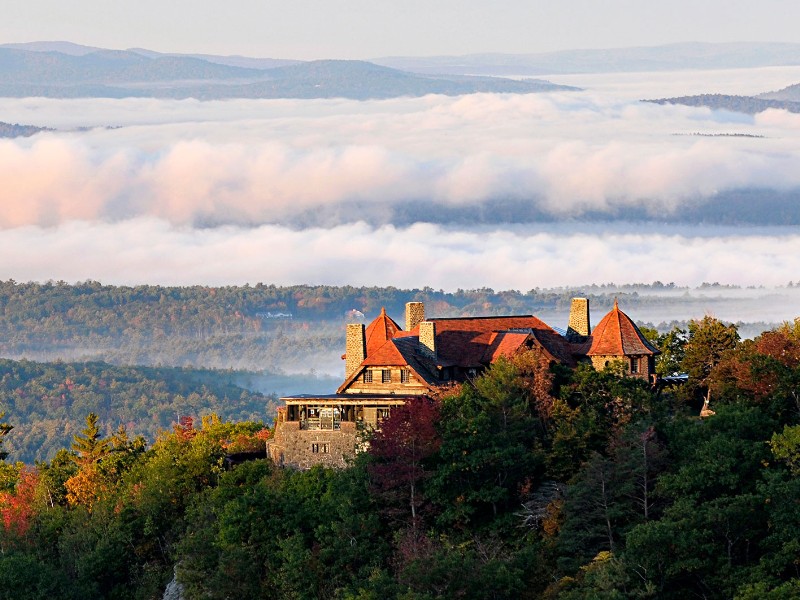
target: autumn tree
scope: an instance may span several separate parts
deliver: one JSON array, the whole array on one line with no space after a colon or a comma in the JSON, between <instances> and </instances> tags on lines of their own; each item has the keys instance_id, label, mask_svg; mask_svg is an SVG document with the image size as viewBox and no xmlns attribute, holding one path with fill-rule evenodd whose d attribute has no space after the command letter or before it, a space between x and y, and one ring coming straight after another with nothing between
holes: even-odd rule
<instances>
[{"instance_id":1,"label":"autumn tree","mask_svg":"<svg viewBox=\"0 0 800 600\"><path fill-rule=\"evenodd\" d=\"M98 416L94 413L89 413L86 418L86 426L81 433L75 435L72 448L75 453L75 461L78 466L78 472L65 482L67 493L66 497L69 504L85 506L90 509L109 489L113 483L103 472L99 463L109 452L111 441L102 438L98 425Z\"/></svg>"},{"instance_id":2,"label":"autumn tree","mask_svg":"<svg viewBox=\"0 0 800 600\"><path fill-rule=\"evenodd\" d=\"M407 401L404 405L393 408L389 418L383 421L380 428L371 439L369 453L375 460L370 464L369 469L382 505L391 512L400 512L410 515L410 529L416 530L418 519L418 511L424 502L420 487L430 473L424 462L438 450L441 442L437 430L439 418L439 408L436 402L424 396Z\"/></svg>"}]
</instances>

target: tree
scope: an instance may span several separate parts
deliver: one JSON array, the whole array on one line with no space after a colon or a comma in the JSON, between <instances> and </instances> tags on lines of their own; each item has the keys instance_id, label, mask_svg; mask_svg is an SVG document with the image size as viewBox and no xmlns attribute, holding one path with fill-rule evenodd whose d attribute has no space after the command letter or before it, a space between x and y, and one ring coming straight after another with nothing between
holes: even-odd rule
<instances>
[{"instance_id":1,"label":"tree","mask_svg":"<svg viewBox=\"0 0 800 600\"><path fill-rule=\"evenodd\" d=\"M722 321L707 315L701 321L691 320L688 327L688 339L684 348L684 356L681 364L682 370L689 374L689 381L685 389L690 392L705 391L704 406L708 406L710 402L712 383L711 377L714 369L720 362L726 353L736 348L739 342L738 330L734 324L725 325Z\"/></svg>"},{"instance_id":2,"label":"tree","mask_svg":"<svg viewBox=\"0 0 800 600\"><path fill-rule=\"evenodd\" d=\"M685 348L687 341L687 331L676 326L668 332L658 336L654 343L661 352L656 361L656 371L659 376L667 376L680 372L685 355Z\"/></svg>"},{"instance_id":3,"label":"tree","mask_svg":"<svg viewBox=\"0 0 800 600\"><path fill-rule=\"evenodd\" d=\"M0 460L4 460L8 457L8 453L2 450L2 446L5 436L13 429L12 425L6 422L0 422ZM0 413L0 420L4 419L5 413Z\"/></svg>"},{"instance_id":4,"label":"tree","mask_svg":"<svg viewBox=\"0 0 800 600\"><path fill-rule=\"evenodd\" d=\"M500 359L472 385L464 385L459 393L442 399L440 426L441 444L437 459L436 470L429 483L430 496L441 509L439 520L442 525L457 525L463 528L477 520L495 517L506 508L519 506L517 495L522 482L535 477L543 461L542 454L536 443L539 424L532 411L530 393L520 376L518 368L508 359Z\"/></svg>"},{"instance_id":5,"label":"tree","mask_svg":"<svg viewBox=\"0 0 800 600\"><path fill-rule=\"evenodd\" d=\"M76 462L80 465L87 465L96 462L106 455L109 449L110 441L102 438L98 425L98 415L94 413L89 413L86 418L86 426L79 434L75 434L72 448L77 454Z\"/></svg>"},{"instance_id":6,"label":"tree","mask_svg":"<svg viewBox=\"0 0 800 600\"><path fill-rule=\"evenodd\" d=\"M437 430L439 418L439 408L436 402L425 397L408 400L404 405L392 409L389 418L382 422L380 430L376 432L370 441L369 454L375 459L368 467L377 488L377 495L381 500L381 505L391 512L410 513L410 528L415 531L417 527L418 511L424 501L419 487L430 474L424 463L428 458L438 450L441 443Z\"/></svg>"}]
</instances>

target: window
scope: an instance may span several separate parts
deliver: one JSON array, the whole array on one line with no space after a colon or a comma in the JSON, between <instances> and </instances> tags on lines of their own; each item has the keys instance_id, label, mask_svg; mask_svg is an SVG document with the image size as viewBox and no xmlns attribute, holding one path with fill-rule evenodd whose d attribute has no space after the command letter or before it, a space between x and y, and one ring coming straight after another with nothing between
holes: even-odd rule
<instances>
[{"instance_id":1,"label":"window","mask_svg":"<svg viewBox=\"0 0 800 600\"><path fill-rule=\"evenodd\" d=\"M319 453L320 445L319 443L312 443L311 445L311 449L312 453Z\"/></svg>"},{"instance_id":2,"label":"window","mask_svg":"<svg viewBox=\"0 0 800 600\"><path fill-rule=\"evenodd\" d=\"M638 373L638 358L631 358L631 363L630 372L633 373Z\"/></svg>"},{"instance_id":3,"label":"window","mask_svg":"<svg viewBox=\"0 0 800 600\"><path fill-rule=\"evenodd\" d=\"M311 444L311 449L312 453L323 453L327 454L329 451L329 447L328 443L322 443L316 442Z\"/></svg>"},{"instance_id":4,"label":"window","mask_svg":"<svg viewBox=\"0 0 800 600\"><path fill-rule=\"evenodd\" d=\"M372 383L373 379L372 378L372 371L370 370L366 370L363 374L363 379L364 383Z\"/></svg>"},{"instance_id":5,"label":"window","mask_svg":"<svg viewBox=\"0 0 800 600\"><path fill-rule=\"evenodd\" d=\"M391 381L391 371L387 369L383 369L385 370L382 370L382 383L390 383Z\"/></svg>"},{"instance_id":6,"label":"window","mask_svg":"<svg viewBox=\"0 0 800 600\"><path fill-rule=\"evenodd\" d=\"M410 371L407 369L403 369L400 371L400 375L401 383L407 384L410 380Z\"/></svg>"}]
</instances>

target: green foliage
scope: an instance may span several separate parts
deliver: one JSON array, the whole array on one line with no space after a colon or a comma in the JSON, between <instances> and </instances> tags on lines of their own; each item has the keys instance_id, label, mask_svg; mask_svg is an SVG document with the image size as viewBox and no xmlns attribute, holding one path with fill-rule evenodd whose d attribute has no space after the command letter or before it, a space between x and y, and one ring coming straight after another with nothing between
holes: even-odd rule
<instances>
[{"instance_id":1,"label":"green foliage","mask_svg":"<svg viewBox=\"0 0 800 600\"><path fill-rule=\"evenodd\" d=\"M81 429L87 414L97 414L97 434L107 438L121 425L134 435L141 435L151 441L186 414L194 417L216 413L226 420L265 420L272 416L277 406L277 398L247 391L236 383L238 376L237 372L155 367L119 367L101 363L41 363L0 359L0 404L14 420L15 428L4 444L11 458L29 463L53 457L57 451L72 442Z\"/></svg>"},{"instance_id":2,"label":"green foliage","mask_svg":"<svg viewBox=\"0 0 800 600\"><path fill-rule=\"evenodd\" d=\"M430 481L429 487L431 499L441 507L440 522L463 527L476 527L487 518L496 518L499 514L519 506L517 495L518 488L526 478L535 477L543 460L536 443L539 423L532 410L529 392L523 384L516 366L509 361L500 360L472 386L463 386L459 394L443 399L440 426L441 444L437 468Z\"/></svg>"},{"instance_id":3,"label":"green foliage","mask_svg":"<svg viewBox=\"0 0 800 600\"><path fill-rule=\"evenodd\" d=\"M263 450L261 423L228 421L209 412L194 427L178 426L161 434L150 448L126 419L112 419L90 402L71 400L93 418L68 430L76 449L62 449L34 467L4 464L0 498L0 590L13 590L13 597L148 599L160 597L175 568L188 598L409 599L458 598L534 599L621 598L792 598L798 595L800 531L797 425L786 375L797 367L793 333L780 331L723 350L708 372L707 385L720 386L714 415L702 420L662 401L645 383L610 369L598 373L585 365L572 372L553 370L533 357L498 362L481 377L438 404L429 404L392 424L401 434L356 457L347 469L282 470L264 458L226 467L225 454L253 442ZM69 378L73 387L59 390L69 398L89 375L72 365L48 365L26 385L13 386L14 370L40 368L30 363L12 363L2 382L8 398L40 395ZM91 502L71 502L69 491L88 488ZM110 387L115 367L102 364L104 386ZM422 443L424 452L403 446L404 442ZM19 426L5 439L11 450ZM127 388L116 382L114 395Z\"/></svg>"},{"instance_id":4,"label":"green foliage","mask_svg":"<svg viewBox=\"0 0 800 600\"><path fill-rule=\"evenodd\" d=\"M784 428L782 433L774 433L770 441L770 446L775 457L788 465L793 475L800 475L800 425L791 427L787 425Z\"/></svg>"},{"instance_id":5,"label":"green foliage","mask_svg":"<svg viewBox=\"0 0 800 600\"><path fill-rule=\"evenodd\" d=\"M681 370L689 374L689 381L683 389L686 395L695 394L705 394L705 402L709 401L711 393L711 383L710 379L713 371L727 353L735 349L740 340L736 325L726 324L710 316L706 316L698 321L694 320L689 323L688 332L688 338L683 349L684 354L681 364Z\"/></svg>"}]
</instances>

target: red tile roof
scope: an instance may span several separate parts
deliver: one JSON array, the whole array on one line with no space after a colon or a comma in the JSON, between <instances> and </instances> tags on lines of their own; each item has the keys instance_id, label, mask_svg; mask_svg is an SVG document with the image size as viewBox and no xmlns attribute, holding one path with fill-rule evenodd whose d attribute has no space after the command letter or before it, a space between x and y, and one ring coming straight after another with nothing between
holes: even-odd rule
<instances>
[{"instance_id":1,"label":"red tile roof","mask_svg":"<svg viewBox=\"0 0 800 600\"><path fill-rule=\"evenodd\" d=\"M569 342L541 320L531 315L489 317L428 319L436 324L436 339L437 362L444 366L454 365L466 368L481 366L488 347L492 344L493 338L497 333L514 330L518 333L532 334L535 339L553 358L568 364L575 364ZM411 335L418 335L418 327L411 331Z\"/></svg>"},{"instance_id":2,"label":"red tile roof","mask_svg":"<svg viewBox=\"0 0 800 600\"><path fill-rule=\"evenodd\" d=\"M660 351L647 341L643 334L628 316L618 308L618 304L615 299L614 307L598 324L592 332L592 343L587 356L627 356L660 354Z\"/></svg>"},{"instance_id":3,"label":"red tile roof","mask_svg":"<svg viewBox=\"0 0 800 600\"><path fill-rule=\"evenodd\" d=\"M387 314L383 307L379 316L368 325L365 332L366 340L366 355L369 356L383 347L387 340L394 338L401 329Z\"/></svg>"},{"instance_id":4,"label":"red tile roof","mask_svg":"<svg viewBox=\"0 0 800 600\"><path fill-rule=\"evenodd\" d=\"M529 337L529 333L507 332L493 333L482 359L482 363L493 364L500 357L509 358L525 344Z\"/></svg>"}]
</instances>

